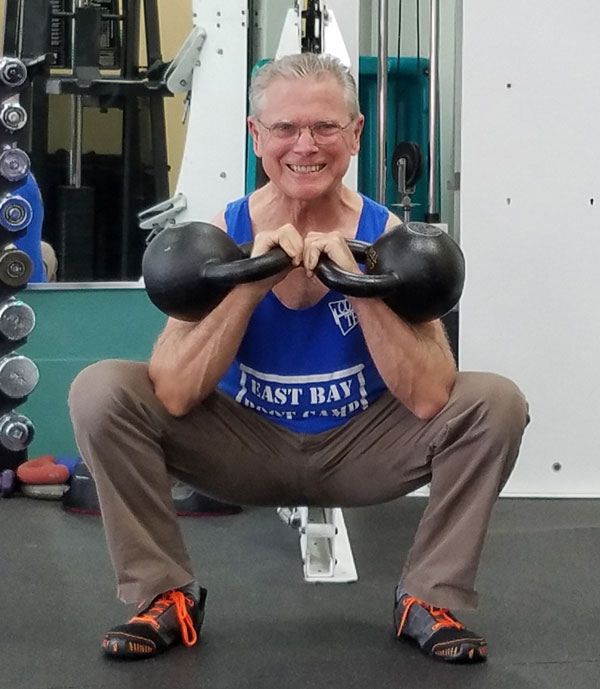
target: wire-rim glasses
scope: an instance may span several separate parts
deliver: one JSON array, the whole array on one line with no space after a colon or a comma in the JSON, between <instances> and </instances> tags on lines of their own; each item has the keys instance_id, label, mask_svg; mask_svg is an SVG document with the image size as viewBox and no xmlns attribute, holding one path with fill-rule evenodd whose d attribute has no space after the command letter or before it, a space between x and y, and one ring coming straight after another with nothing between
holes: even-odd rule
<instances>
[{"instance_id":1,"label":"wire-rim glasses","mask_svg":"<svg viewBox=\"0 0 600 689\"><path fill-rule=\"evenodd\" d=\"M333 121L320 121L310 125L300 126L292 122L285 121L277 122L271 125L267 125L258 118L256 118L260 125L269 132L272 137L282 142L289 143L295 143L299 138L303 130L309 130L313 139L316 144L327 144L336 141L347 128L352 124L354 120L350 120L346 125Z\"/></svg>"}]
</instances>

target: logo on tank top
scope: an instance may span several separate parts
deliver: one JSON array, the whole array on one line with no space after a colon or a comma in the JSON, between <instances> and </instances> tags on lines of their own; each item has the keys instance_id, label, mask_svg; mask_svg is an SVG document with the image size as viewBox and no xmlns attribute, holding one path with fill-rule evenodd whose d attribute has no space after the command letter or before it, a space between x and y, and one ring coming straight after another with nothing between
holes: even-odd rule
<instances>
[{"instance_id":1,"label":"logo on tank top","mask_svg":"<svg viewBox=\"0 0 600 689\"><path fill-rule=\"evenodd\" d=\"M347 299L342 299L342 300L328 303L334 320L344 337L359 323L357 317L351 305Z\"/></svg>"},{"instance_id":2,"label":"logo on tank top","mask_svg":"<svg viewBox=\"0 0 600 689\"><path fill-rule=\"evenodd\" d=\"M319 374L294 376L281 375L262 372L241 364L240 371L239 390L235 399L238 403L269 416L291 420L315 417L335 417L341 419L348 418L358 411L369 407L366 379L364 373L364 364L359 364L351 368Z\"/></svg>"}]
</instances>

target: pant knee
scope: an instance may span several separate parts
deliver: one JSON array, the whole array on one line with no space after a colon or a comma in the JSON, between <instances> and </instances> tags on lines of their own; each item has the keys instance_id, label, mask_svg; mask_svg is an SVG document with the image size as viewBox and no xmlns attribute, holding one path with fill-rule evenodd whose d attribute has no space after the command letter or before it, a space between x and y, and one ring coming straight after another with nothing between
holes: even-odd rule
<instances>
[{"instance_id":1,"label":"pant knee","mask_svg":"<svg viewBox=\"0 0 600 689\"><path fill-rule=\"evenodd\" d=\"M69 409L74 428L84 427L88 432L100 426L115 413L119 412L127 402L129 391L144 385L144 375L145 365L141 363L117 360L104 360L95 363L82 370L73 381L70 387L68 399Z\"/></svg>"},{"instance_id":2,"label":"pant knee","mask_svg":"<svg viewBox=\"0 0 600 689\"><path fill-rule=\"evenodd\" d=\"M514 435L520 437L529 421L529 412L527 400L518 386L511 380L501 375L490 373L465 373L460 375L460 388L459 393L463 404L468 408L476 410L478 415L486 420L489 429L496 429L503 434Z\"/></svg>"}]
</instances>

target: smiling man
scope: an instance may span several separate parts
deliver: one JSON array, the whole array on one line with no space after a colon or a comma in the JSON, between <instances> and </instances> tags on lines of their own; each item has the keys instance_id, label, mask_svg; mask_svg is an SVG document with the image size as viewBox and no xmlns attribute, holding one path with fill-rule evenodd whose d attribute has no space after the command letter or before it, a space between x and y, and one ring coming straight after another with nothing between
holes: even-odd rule
<instances>
[{"instance_id":1,"label":"smiling man","mask_svg":"<svg viewBox=\"0 0 600 689\"><path fill-rule=\"evenodd\" d=\"M212 222L239 243L253 240L253 257L280 246L290 257L290 267L271 278L236 286L213 311L197 323L170 319L157 341L149 363L104 360L84 370L71 385L70 407L78 445L96 480L108 543L122 601L140 603L140 613L107 633L101 645L109 656L134 659L151 657L180 642L194 646L203 620L206 591L197 580L182 540L170 494L170 474L221 500L237 504L361 506L392 500L430 482L430 498L393 598L396 635L416 642L424 652L445 661L477 661L487 657L485 638L466 629L448 609L476 607L475 577L493 505L512 470L528 418L526 400L513 382L495 374L458 372L440 320L410 325L379 299L348 297L328 289L313 273L322 254L349 272L361 272L345 240L356 239L371 243L400 220L386 209L342 183L351 158L358 153L363 125L353 76L336 58L304 53L271 62L257 72L251 85L249 128L269 182L249 196L233 201Z\"/></svg>"}]
</instances>

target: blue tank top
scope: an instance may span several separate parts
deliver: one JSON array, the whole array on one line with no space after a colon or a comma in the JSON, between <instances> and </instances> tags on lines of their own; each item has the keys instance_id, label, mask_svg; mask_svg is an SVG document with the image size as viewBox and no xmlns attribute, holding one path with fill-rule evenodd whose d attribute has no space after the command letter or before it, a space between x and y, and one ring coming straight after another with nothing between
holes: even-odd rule
<instances>
[{"instance_id":1,"label":"blue tank top","mask_svg":"<svg viewBox=\"0 0 600 689\"><path fill-rule=\"evenodd\" d=\"M15 246L29 255L33 264L33 273L28 282L47 282L46 272L43 264L41 247L42 231L44 208L40 191L33 174L29 173L26 178L11 190L11 194L20 195L30 203L33 211L33 218L27 229L20 238L14 241Z\"/></svg>"},{"instance_id":2,"label":"blue tank top","mask_svg":"<svg viewBox=\"0 0 600 689\"><path fill-rule=\"evenodd\" d=\"M325 431L342 424L371 405L387 388L378 373L367 347L355 313L344 295L331 290L316 304L306 309L292 309L285 307L272 292L268 293L253 313L235 359L217 387L241 404L256 411L270 420L295 432L313 434ZM371 243L384 232L389 213L386 208L363 196L363 206L358 225L356 239ZM225 213L227 232L239 244L253 240L248 196L228 204Z\"/></svg>"}]
</instances>

